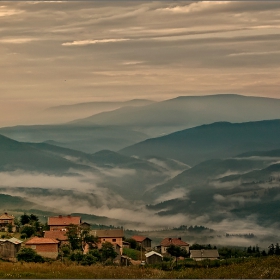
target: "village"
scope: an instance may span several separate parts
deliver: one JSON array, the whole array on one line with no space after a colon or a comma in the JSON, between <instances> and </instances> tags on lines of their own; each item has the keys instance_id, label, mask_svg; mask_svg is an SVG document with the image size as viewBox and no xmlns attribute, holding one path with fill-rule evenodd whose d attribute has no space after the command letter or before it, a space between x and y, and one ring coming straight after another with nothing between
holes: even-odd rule
<instances>
[{"instance_id":1,"label":"village","mask_svg":"<svg viewBox=\"0 0 280 280\"><path fill-rule=\"evenodd\" d=\"M103 252L103 261L110 261L116 264L125 265L134 265L159 264L166 258L173 258L174 261L180 259L189 258L196 261L209 260L215 260L219 259L219 254L217 249L208 249L190 250L190 244L180 238L170 237L166 237L157 246L152 246L152 240L147 236L135 235L129 238L125 238L124 232L123 228L105 229L96 229L92 230L90 224L82 221L81 217L69 215L65 216L61 215L48 217L45 228L40 224L36 215L22 215L19 223L14 216L5 212L0 217L0 231L8 234L2 235L0 241L0 259L15 262L19 259L23 252L31 249L38 255L44 258L52 260L62 260L72 252L72 257L69 259L81 261L86 255L87 264L91 264L101 256L99 252ZM138 256L131 258L130 253L133 250L139 252ZM18 234L21 238L9 237L13 234ZM93 261L88 256L92 256Z\"/></svg>"}]
</instances>

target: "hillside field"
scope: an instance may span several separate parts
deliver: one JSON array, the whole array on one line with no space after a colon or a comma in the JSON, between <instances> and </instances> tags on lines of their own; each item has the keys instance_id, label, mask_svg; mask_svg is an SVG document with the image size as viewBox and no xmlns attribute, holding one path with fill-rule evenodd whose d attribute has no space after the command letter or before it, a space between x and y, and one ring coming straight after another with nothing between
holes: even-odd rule
<instances>
[{"instance_id":1,"label":"hillside field","mask_svg":"<svg viewBox=\"0 0 280 280\"><path fill-rule=\"evenodd\" d=\"M135 266L126 267L114 266L107 266L95 265L86 267L70 264L63 264L59 262L39 264L31 263L14 263L0 262L0 279L17 279L21 278L30 279L90 279L145 279L212 279L280 279L280 258L275 256L270 257L246 259L238 263L227 264L225 263L219 267L210 268L204 267L186 268L179 270L167 271L151 268Z\"/></svg>"}]
</instances>

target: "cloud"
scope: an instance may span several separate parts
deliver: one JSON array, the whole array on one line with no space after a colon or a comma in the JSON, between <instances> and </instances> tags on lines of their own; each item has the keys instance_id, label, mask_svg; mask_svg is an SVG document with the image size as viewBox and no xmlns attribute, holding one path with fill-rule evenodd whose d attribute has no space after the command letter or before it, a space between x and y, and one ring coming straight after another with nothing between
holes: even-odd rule
<instances>
[{"instance_id":1,"label":"cloud","mask_svg":"<svg viewBox=\"0 0 280 280\"><path fill-rule=\"evenodd\" d=\"M230 1L197 1L199 2L192 3L188 5L182 6L167 7L167 8L158 9L158 11L170 12L175 13L189 13L198 12L207 9L211 7L211 8L217 5L224 5L230 3Z\"/></svg>"},{"instance_id":2,"label":"cloud","mask_svg":"<svg viewBox=\"0 0 280 280\"><path fill-rule=\"evenodd\" d=\"M124 39L109 39L91 40L83 40L70 42L62 43L63 46L81 46L94 44L113 43L127 41L131 40L130 39L126 39L122 38Z\"/></svg>"},{"instance_id":3,"label":"cloud","mask_svg":"<svg viewBox=\"0 0 280 280\"><path fill-rule=\"evenodd\" d=\"M8 38L6 39L0 39L0 43L16 44L21 44L28 43L39 39L31 38Z\"/></svg>"},{"instance_id":4,"label":"cloud","mask_svg":"<svg viewBox=\"0 0 280 280\"><path fill-rule=\"evenodd\" d=\"M155 203L159 203L161 202L170 200L175 199L179 199L184 197L185 201L187 199L186 197L189 192L189 191L183 188L175 188L170 191L161 195L153 202Z\"/></svg>"},{"instance_id":5,"label":"cloud","mask_svg":"<svg viewBox=\"0 0 280 280\"><path fill-rule=\"evenodd\" d=\"M227 55L230 56L234 56L232 57L239 56L253 56L266 55L270 55L279 54L280 52L280 51L276 50L278 51L273 51L257 52L248 52L234 53Z\"/></svg>"},{"instance_id":6,"label":"cloud","mask_svg":"<svg viewBox=\"0 0 280 280\"><path fill-rule=\"evenodd\" d=\"M23 10L13 9L14 8L9 8L6 6L0 6L0 17L3 17L16 15L20 14L24 12Z\"/></svg>"}]
</instances>

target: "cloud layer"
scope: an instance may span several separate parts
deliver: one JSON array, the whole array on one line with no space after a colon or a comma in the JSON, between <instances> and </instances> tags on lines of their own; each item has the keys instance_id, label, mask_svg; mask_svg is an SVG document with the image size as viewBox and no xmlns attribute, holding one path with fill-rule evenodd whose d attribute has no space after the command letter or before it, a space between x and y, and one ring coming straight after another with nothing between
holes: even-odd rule
<instances>
[{"instance_id":1,"label":"cloud layer","mask_svg":"<svg viewBox=\"0 0 280 280\"><path fill-rule=\"evenodd\" d=\"M279 91L279 48L280 26L279 15L280 5L277 1L264 3L260 1L252 2L233 1L163 2L102 2L90 1L84 2L60 1L17 2L9 1L0 6L0 25L1 85L0 126L21 123L34 123L34 116L42 108L53 105L66 104L99 100L125 100L135 98L148 98L156 100L168 99L180 95L193 95L223 93L234 93L263 96L278 97ZM15 106L15 102L25 103L13 116L7 113ZM43 122L47 120L36 120Z\"/></svg>"}]
</instances>

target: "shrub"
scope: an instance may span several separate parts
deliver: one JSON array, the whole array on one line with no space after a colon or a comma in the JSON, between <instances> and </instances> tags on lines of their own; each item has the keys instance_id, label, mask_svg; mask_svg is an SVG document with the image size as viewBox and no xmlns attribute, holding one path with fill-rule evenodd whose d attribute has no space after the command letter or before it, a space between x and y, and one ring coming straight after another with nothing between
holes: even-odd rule
<instances>
[{"instance_id":1,"label":"shrub","mask_svg":"<svg viewBox=\"0 0 280 280\"><path fill-rule=\"evenodd\" d=\"M18 253L17 255L17 259L20 261L30 262L34 262L38 263L39 262L43 263L44 262L44 258L36 253L33 249L29 248L22 248Z\"/></svg>"},{"instance_id":2,"label":"shrub","mask_svg":"<svg viewBox=\"0 0 280 280\"><path fill-rule=\"evenodd\" d=\"M98 261L97 258L89 254L87 254L83 256L83 260L81 261L81 265L85 265L84 266L88 265L88 266L93 264L97 262Z\"/></svg>"}]
</instances>

